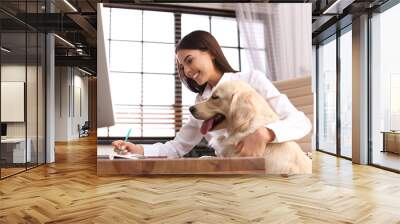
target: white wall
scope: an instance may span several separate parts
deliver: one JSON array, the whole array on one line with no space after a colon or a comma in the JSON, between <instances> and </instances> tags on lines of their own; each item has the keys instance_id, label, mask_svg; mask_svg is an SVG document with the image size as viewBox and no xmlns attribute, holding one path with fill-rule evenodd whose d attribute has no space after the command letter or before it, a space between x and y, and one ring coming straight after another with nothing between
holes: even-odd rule
<instances>
[{"instance_id":1,"label":"white wall","mask_svg":"<svg viewBox=\"0 0 400 224\"><path fill-rule=\"evenodd\" d=\"M55 141L68 141L68 117L69 115L68 110L69 106L68 102L69 98L68 93L68 86L70 82L68 74L68 67L56 67L55 70Z\"/></svg>"},{"instance_id":2,"label":"white wall","mask_svg":"<svg viewBox=\"0 0 400 224\"><path fill-rule=\"evenodd\" d=\"M56 67L55 100L55 141L68 141L79 138L78 124L82 126L88 119L88 78L81 75L84 75L77 69L70 67ZM81 105L82 112L80 113L78 105Z\"/></svg>"},{"instance_id":3,"label":"white wall","mask_svg":"<svg viewBox=\"0 0 400 224\"><path fill-rule=\"evenodd\" d=\"M79 136L78 130L77 128L78 124L83 125L85 121L88 121L88 76L82 77L79 72L77 76L78 69L77 71L75 68L74 73L75 73L74 78L74 91L75 89L74 96L74 107L75 113L72 113L73 117L72 122L72 127L71 133L74 138ZM79 104L78 100L82 101ZM80 99L78 98L79 94L80 94ZM80 93L77 93L79 89ZM79 109L81 109L81 114L79 110Z\"/></svg>"},{"instance_id":4,"label":"white wall","mask_svg":"<svg viewBox=\"0 0 400 224\"><path fill-rule=\"evenodd\" d=\"M34 68L36 73L36 68L29 66L27 68L25 66L14 64L16 65L2 65L1 68L1 81L13 81L24 82L26 83L25 77L26 73L26 68L27 70L30 75L32 72ZM7 137L25 137L25 122L7 122ZM29 93L28 91L27 96L35 96L36 98L36 92L34 93ZM6 108L1 108L1 110L6 110ZM30 120L29 117L28 120Z\"/></svg>"},{"instance_id":5,"label":"white wall","mask_svg":"<svg viewBox=\"0 0 400 224\"><path fill-rule=\"evenodd\" d=\"M41 66L27 66L19 64L3 64L1 67L1 82L24 82L26 85L26 107L25 102L21 109L24 115L26 111L26 121L18 122L7 122L7 138L24 138L25 134L29 140L32 158L32 161L36 162L37 157L39 159L38 163L44 163L44 153L45 148L44 135L45 133L44 128L45 124L44 115L44 83L42 70ZM5 110L9 113L13 113L10 108L1 108L2 111ZM7 95L2 95L2 98L8 98Z\"/></svg>"}]
</instances>

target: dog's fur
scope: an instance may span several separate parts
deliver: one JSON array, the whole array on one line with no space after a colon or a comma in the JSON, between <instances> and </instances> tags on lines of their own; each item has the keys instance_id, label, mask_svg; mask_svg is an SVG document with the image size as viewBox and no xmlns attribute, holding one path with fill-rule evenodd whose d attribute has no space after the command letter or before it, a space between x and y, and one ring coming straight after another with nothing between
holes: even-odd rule
<instances>
[{"instance_id":1,"label":"dog's fur","mask_svg":"<svg viewBox=\"0 0 400 224\"><path fill-rule=\"evenodd\" d=\"M219 85L214 89L210 98L193 106L192 114L196 119L207 120L218 114L222 115L226 118L222 122L213 127L210 131L220 130L226 128L228 136L221 136L217 139L212 139L213 147L218 147L222 149L222 156L226 157L233 156L237 156L238 152L236 152L235 146L246 136L254 132L260 127L264 127L266 124L278 121L279 118L262 96L256 92L253 88L243 81L236 80L225 82ZM264 150L263 155L266 161L266 172L276 174L303 174L312 172L312 161L307 157L298 144L292 141L281 143L269 143Z\"/></svg>"}]
</instances>

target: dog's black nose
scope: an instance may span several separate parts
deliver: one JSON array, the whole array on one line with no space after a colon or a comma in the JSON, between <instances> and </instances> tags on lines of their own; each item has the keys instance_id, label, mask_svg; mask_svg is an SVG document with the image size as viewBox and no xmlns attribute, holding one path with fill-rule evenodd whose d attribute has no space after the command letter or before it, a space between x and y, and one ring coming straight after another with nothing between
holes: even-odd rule
<instances>
[{"instance_id":1,"label":"dog's black nose","mask_svg":"<svg viewBox=\"0 0 400 224\"><path fill-rule=\"evenodd\" d=\"M189 107L189 111L190 111L192 115L194 115L196 111L196 108L194 106L190 106L192 107Z\"/></svg>"}]
</instances>

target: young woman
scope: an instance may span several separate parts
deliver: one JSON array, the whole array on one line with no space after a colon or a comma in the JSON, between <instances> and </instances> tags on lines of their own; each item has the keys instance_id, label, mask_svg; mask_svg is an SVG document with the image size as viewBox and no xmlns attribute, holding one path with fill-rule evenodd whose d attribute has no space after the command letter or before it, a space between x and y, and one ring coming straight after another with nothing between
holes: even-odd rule
<instances>
[{"instance_id":1,"label":"young woman","mask_svg":"<svg viewBox=\"0 0 400 224\"><path fill-rule=\"evenodd\" d=\"M241 156L258 156L261 152L254 151L271 142L281 142L300 139L306 135L311 129L311 124L307 117L293 106L285 95L281 94L276 88L267 78L265 74L256 70L247 72L237 72L230 66L223 53L221 48L216 40L210 33L203 31L194 31L183 38L176 47L176 61L180 78L187 88L198 94L196 98L196 102L208 99L210 97L212 89L218 84L230 80L235 80L239 79L247 82L263 96L279 116L280 120L260 128L248 136L236 146ZM189 121L183 126L174 139L163 144L159 143L144 146L118 140L111 143L115 147L120 147L124 144L128 151L135 153L143 154L146 156L167 156L170 158L178 158L191 151L193 147L199 143L204 136L208 141L213 136L223 135L223 130L210 132L205 135L201 134L200 129L203 121L197 120L190 115Z\"/></svg>"}]
</instances>

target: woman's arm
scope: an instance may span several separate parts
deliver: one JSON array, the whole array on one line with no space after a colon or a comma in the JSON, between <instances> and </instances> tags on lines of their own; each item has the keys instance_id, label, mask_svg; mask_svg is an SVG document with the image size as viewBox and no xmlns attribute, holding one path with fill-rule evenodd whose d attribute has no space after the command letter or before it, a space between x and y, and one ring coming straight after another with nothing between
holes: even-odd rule
<instances>
[{"instance_id":1,"label":"woman's arm","mask_svg":"<svg viewBox=\"0 0 400 224\"><path fill-rule=\"evenodd\" d=\"M259 71L253 71L249 76L248 83L259 92L267 101L270 105L272 109L276 112L280 120L276 122L268 124L265 127L273 131L275 135L275 139L271 142L282 142L300 139L309 133L312 127L311 123L304 113L296 109L293 105L289 100L286 95L280 93L278 90L266 76L265 74Z\"/></svg>"},{"instance_id":2,"label":"woman's arm","mask_svg":"<svg viewBox=\"0 0 400 224\"><path fill-rule=\"evenodd\" d=\"M169 141L165 143L156 143L152 145L143 145L144 151L144 156L166 156L169 158L177 158L181 157L192 150L194 146L198 144L201 140L203 136L200 132L199 122L190 115L189 120L180 130L176 135L174 139Z\"/></svg>"}]
</instances>

